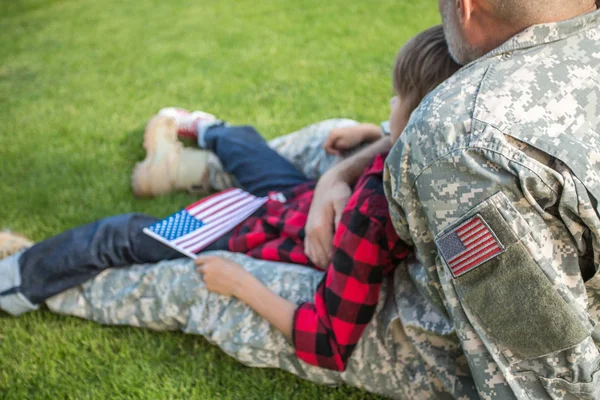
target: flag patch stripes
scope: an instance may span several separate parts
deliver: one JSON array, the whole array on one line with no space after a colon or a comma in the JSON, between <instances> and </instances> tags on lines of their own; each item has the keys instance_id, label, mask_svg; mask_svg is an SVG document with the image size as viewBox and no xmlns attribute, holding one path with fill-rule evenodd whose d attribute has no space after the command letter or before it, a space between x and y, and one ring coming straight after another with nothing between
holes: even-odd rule
<instances>
[{"instance_id":1,"label":"flag patch stripes","mask_svg":"<svg viewBox=\"0 0 600 400\"><path fill-rule=\"evenodd\" d=\"M267 197L257 197L237 188L232 188L208 197L190 205L176 213L144 229L144 233L192 258L196 258L196 254L232 229L251 215L267 201Z\"/></svg>"},{"instance_id":2,"label":"flag patch stripes","mask_svg":"<svg viewBox=\"0 0 600 400\"><path fill-rule=\"evenodd\" d=\"M445 260L454 278L456 278L476 268L492 258L504 252L504 247L500 241L482 217L478 214L455 228L436 241L438 247L442 256Z\"/></svg>"}]
</instances>

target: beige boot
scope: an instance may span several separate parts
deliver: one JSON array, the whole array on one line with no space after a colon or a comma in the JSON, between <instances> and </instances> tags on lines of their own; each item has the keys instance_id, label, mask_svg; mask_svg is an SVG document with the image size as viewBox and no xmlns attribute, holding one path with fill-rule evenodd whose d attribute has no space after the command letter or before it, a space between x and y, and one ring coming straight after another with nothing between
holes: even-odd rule
<instances>
[{"instance_id":1,"label":"beige boot","mask_svg":"<svg viewBox=\"0 0 600 400\"><path fill-rule=\"evenodd\" d=\"M0 231L0 259L5 258L18 252L32 246L34 242L32 242L23 236L13 233L9 231Z\"/></svg>"},{"instance_id":2,"label":"beige boot","mask_svg":"<svg viewBox=\"0 0 600 400\"><path fill-rule=\"evenodd\" d=\"M177 128L172 118L161 116L156 116L148 123L144 136L144 147L147 152L146 159L135 166L132 177L132 186L134 194L141 197L163 195L175 190L206 191L211 189L218 190L223 190L234 185L232 177L224 171L217 157L209 151L184 147L182 143L177 139Z\"/></svg>"}]
</instances>

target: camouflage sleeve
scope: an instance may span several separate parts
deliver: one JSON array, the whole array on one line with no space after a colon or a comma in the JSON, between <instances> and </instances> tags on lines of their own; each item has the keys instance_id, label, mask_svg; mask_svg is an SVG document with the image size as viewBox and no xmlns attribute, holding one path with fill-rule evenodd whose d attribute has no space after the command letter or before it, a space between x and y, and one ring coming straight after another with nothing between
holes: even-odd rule
<instances>
[{"instance_id":1,"label":"camouflage sleeve","mask_svg":"<svg viewBox=\"0 0 600 400\"><path fill-rule=\"evenodd\" d=\"M598 322L597 277L585 283L595 272L594 263L589 270L583 256L599 248L596 237L599 223L593 202L582 183L561 163L545 165L509 143L503 134L487 126L436 159L423 165L410 137L394 149L388 160L388 190L393 216L401 234L409 234L428 275L426 289L434 303L441 302L451 316L481 396L485 398L524 398L533 399L600 398L600 356L597 332L593 329Z\"/></svg>"},{"instance_id":2,"label":"camouflage sleeve","mask_svg":"<svg viewBox=\"0 0 600 400\"><path fill-rule=\"evenodd\" d=\"M337 128L348 127L360 124L353 120L339 118L341 119L331 119L312 124L297 131L283 136L278 137L269 141L269 146L293 164L298 170L311 179L317 179L325 172L335 164L344 158L343 157L331 155L325 151L323 146L331 130Z\"/></svg>"},{"instance_id":3,"label":"camouflage sleeve","mask_svg":"<svg viewBox=\"0 0 600 400\"><path fill-rule=\"evenodd\" d=\"M389 210L391 219L396 232L402 241L410 246L414 245L411 238L407 221L404 211L400 204L394 201L389 201ZM384 190L388 199L393 199L393 194L398 192L396 185L398 181L391 178L390 169L386 166L384 173Z\"/></svg>"}]
</instances>

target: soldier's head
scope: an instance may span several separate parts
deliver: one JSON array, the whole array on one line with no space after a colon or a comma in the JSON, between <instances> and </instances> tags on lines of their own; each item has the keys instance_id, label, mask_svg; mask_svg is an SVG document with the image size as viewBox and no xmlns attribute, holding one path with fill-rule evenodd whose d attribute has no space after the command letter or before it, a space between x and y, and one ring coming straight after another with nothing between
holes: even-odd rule
<instances>
[{"instance_id":1,"label":"soldier's head","mask_svg":"<svg viewBox=\"0 0 600 400\"><path fill-rule=\"evenodd\" d=\"M558 22L572 18L595 9L596 0L438 0L444 28L449 45L451 54L458 63L465 64L473 61L502 44L516 34L530 26L543 23Z\"/></svg>"},{"instance_id":2,"label":"soldier's head","mask_svg":"<svg viewBox=\"0 0 600 400\"><path fill-rule=\"evenodd\" d=\"M397 56L393 74L393 88L396 95L391 102L390 128L392 141L395 142L405 127L411 114L418 106L423 98L436 87L460 69L460 65L455 62L450 55L442 26L438 25L428 29L409 40L400 50Z\"/></svg>"}]
</instances>

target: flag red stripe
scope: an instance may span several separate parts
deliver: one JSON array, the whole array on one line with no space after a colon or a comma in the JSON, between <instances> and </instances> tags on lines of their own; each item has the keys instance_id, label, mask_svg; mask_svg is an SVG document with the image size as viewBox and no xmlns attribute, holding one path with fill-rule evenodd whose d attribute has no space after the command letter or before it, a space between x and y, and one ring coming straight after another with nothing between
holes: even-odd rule
<instances>
[{"instance_id":1,"label":"flag red stripe","mask_svg":"<svg viewBox=\"0 0 600 400\"><path fill-rule=\"evenodd\" d=\"M210 208L205 210L201 213L193 216L207 224L215 215L219 215L223 212L228 212L226 211L230 209L253 200L255 198L251 196L236 195L234 198L229 199L225 202L217 204Z\"/></svg>"},{"instance_id":2,"label":"flag red stripe","mask_svg":"<svg viewBox=\"0 0 600 400\"><path fill-rule=\"evenodd\" d=\"M255 201L255 198L250 197L239 201L217 212L216 212L209 216L202 219L206 224L212 224L214 220L220 219L222 215L228 214L235 210L246 206L246 205Z\"/></svg>"},{"instance_id":3,"label":"flag red stripe","mask_svg":"<svg viewBox=\"0 0 600 400\"><path fill-rule=\"evenodd\" d=\"M227 196L219 198L214 199L212 203L196 209L189 211L191 215L201 220L206 217L243 197L245 197L244 193L233 192Z\"/></svg>"},{"instance_id":4,"label":"flag red stripe","mask_svg":"<svg viewBox=\"0 0 600 400\"><path fill-rule=\"evenodd\" d=\"M457 270L453 271L454 276L458 275L467 270L487 259L492 257L500 252L501 252L501 248L497 247L494 252L493 252L486 254L475 260L471 263Z\"/></svg>"},{"instance_id":5,"label":"flag red stripe","mask_svg":"<svg viewBox=\"0 0 600 400\"><path fill-rule=\"evenodd\" d=\"M195 253L199 251L212 242L220 237L225 233L236 227L239 223L239 221L235 221L216 226L217 229L205 232L194 244L190 244L186 247L192 252ZM234 215L236 216L240 215L246 217L254 211L251 206L247 208Z\"/></svg>"},{"instance_id":6,"label":"flag red stripe","mask_svg":"<svg viewBox=\"0 0 600 400\"><path fill-rule=\"evenodd\" d=\"M488 233L487 235L489 237L468 250L470 251L461 254L449 261L449 265L453 265L459 264L471 257L476 253L483 250L487 247L492 243L495 243L495 238Z\"/></svg>"},{"instance_id":7,"label":"flag red stripe","mask_svg":"<svg viewBox=\"0 0 600 400\"><path fill-rule=\"evenodd\" d=\"M466 231L470 230L474 225L481 223L480 219L478 218L476 218L466 224L456 229L456 233L460 236L462 234Z\"/></svg>"},{"instance_id":8,"label":"flag red stripe","mask_svg":"<svg viewBox=\"0 0 600 400\"><path fill-rule=\"evenodd\" d=\"M239 191L239 189L237 188L231 188L226 190L212 195L202 199L192 204L185 207L185 210L189 212L196 207L206 203L210 203L213 200L222 196L224 196L228 194L233 191Z\"/></svg>"},{"instance_id":9,"label":"flag red stripe","mask_svg":"<svg viewBox=\"0 0 600 400\"><path fill-rule=\"evenodd\" d=\"M486 229L482 229L482 230L478 232L467 240L463 240L463 245L467 248L471 247L476 246L478 242L481 242L481 239L487 236L492 237L493 237L491 233Z\"/></svg>"},{"instance_id":10,"label":"flag red stripe","mask_svg":"<svg viewBox=\"0 0 600 400\"><path fill-rule=\"evenodd\" d=\"M469 257L463 260L458 263L453 263L451 266L453 270L456 269L462 268L465 264L469 264L472 260L484 255L485 255L491 251L494 247L500 247L494 242L490 244L488 244L488 245L477 252L472 252L472 253L471 257Z\"/></svg>"},{"instance_id":11,"label":"flag red stripe","mask_svg":"<svg viewBox=\"0 0 600 400\"><path fill-rule=\"evenodd\" d=\"M228 211L223 213L205 225L186 237L185 240L178 240L174 243L180 246L185 247L195 246L203 237L217 229L218 229L221 224L226 223L227 220L232 218L245 212L248 212L254 208L255 210L263 204L265 200L260 198L255 200L250 199L250 202L243 203L241 208L239 207L239 203L237 203L233 206L228 208ZM235 227L241 220L234 225Z\"/></svg>"},{"instance_id":12,"label":"flag red stripe","mask_svg":"<svg viewBox=\"0 0 600 400\"><path fill-rule=\"evenodd\" d=\"M480 224L466 233L458 236L465 245L471 242L473 238L479 236L482 232L489 232L485 225L481 224Z\"/></svg>"},{"instance_id":13,"label":"flag red stripe","mask_svg":"<svg viewBox=\"0 0 600 400\"><path fill-rule=\"evenodd\" d=\"M467 241L463 241L464 246L468 249L469 249L473 248L477 246L485 240L488 240L488 238L493 238L495 239L493 235L487 230L483 230L476 235L471 237Z\"/></svg>"}]
</instances>

